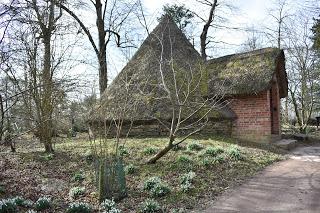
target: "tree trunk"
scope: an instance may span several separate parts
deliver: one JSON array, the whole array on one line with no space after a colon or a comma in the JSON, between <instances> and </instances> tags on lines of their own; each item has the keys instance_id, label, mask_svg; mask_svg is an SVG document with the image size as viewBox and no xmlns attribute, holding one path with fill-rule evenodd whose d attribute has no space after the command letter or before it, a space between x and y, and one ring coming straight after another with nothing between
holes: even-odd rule
<instances>
[{"instance_id":1,"label":"tree trunk","mask_svg":"<svg viewBox=\"0 0 320 213\"><path fill-rule=\"evenodd\" d=\"M102 95L107 86L108 79L107 78L107 72L106 53L106 47L107 43L106 38L105 24L104 20L102 7L101 0L96 0L96 2L95 7L97 16L96 25L98 30L99 46L99 52L97 56L99 61L99 82L100 96Z\"/></svg>"},{"instance_id":2,"label":"tree trunk","mask_svg":"<svg viewBox=\"0 0 320 213\"><path fill-rule=\"evenodd\" d=\"M284 114L285 118L284 119L286 123L289 123L289 108L288 110L289 106L288 97L286 97L285 100L285 116Z\"/></svg>"},{"instance_id":3,"label":"tree trunk","mask_svg":"<svg viewBox=\"0 0 320 213\"><path fill-rule=\"evenodd\" d=\"M44 56L43 81L43 85L41 113L41 120L39 128L41 136L40 137L40 142L44 143L45 149L46 152L51 153L53 152L52 141L52 132L53 126L52 122L53 104L53 93L52 95L53 86L51 70L51 44L50 46L51 38L51 32L49 29L48 32L43 34L45 35L44 36L43 41L45 50L44 51Z\"/></svg>"},{"instance_id":4,"label":"tree trunk","mask_svg":"<svg viewBox=\"0 0 320 213\"><path fill-rule=\"evenodd\" d=\"M214 0L213 4L211 5L210 14L209 12L209 17L203 28L202 32L200 36L200 40L201 54L202 59L205 60L207 59L206 48L208 47L206 47L208 43L207 42L207 36L209 28L210 27L212 22L213 22L215 9L217 5L217 0Z\"/></svg>"},{"instance_id":5,"label":"tree trunk","mask_svg":"<svg viewBox=\"0 0 320 213\"><path fill-rule=\"evenodd\" d=\"M152 164L156 163L156 161L162 157L170 151L174 146L171 144L170 144L164 148L160 151L154 156L150 158L147 162L148 164Z\"/></svg>"},{"instance_id":6,"label":"tree trunk","mask_svg":"<svg viewBox=\"0 0 320 213\"><path fill-rule=\"evenodd\" d=\"M107 75L107 70L106 57L106 53L105 51L103 52L99 52L103 55L99 56L99 82L100 96L101 96L107 87L108 80Z\"/></svg>"},{"instance_id":7,"label":"tree trunk","mask_svg":"<svg viewBox=\"0 0 320 213\"><path fill-rule=\"evenodd\" d=\"M11 152L14 153L16 152L15 142L13 141L12 140L10 144Z\"/></svg>"},{"instance_id":8,"label":"tree trunk","mask_svg":"<svg viewBox=\"0 0 320 213\"><path fill-rule=\"evenodd\" d=\"M0 120L1 118L0 123L0 141L1 141L3 136L4 130L4 109L2 96L0 93L0 116L1 116Z\"/></svg>"}]
</instances>

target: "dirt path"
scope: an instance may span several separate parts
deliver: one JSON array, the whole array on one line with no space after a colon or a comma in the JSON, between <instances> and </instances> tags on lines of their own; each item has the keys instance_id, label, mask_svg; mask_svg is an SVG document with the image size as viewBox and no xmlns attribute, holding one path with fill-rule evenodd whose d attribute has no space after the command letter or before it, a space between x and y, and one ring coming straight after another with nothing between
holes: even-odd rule
<instances>
[{"instance_id":1,"label":"dirt path","mask_svg":"<svg viewBox=\"0 0 320 213\"><path fill-rule=\"evenodd\" d=\"M290 159L278 163L269 167L254 177L246 183L231 191L227 192L211 204L207 209L199 211L197 212L246 212L293 212L320 213L320 146L306 147L300 147L294 150Z\"/></svg>"}]
</instances>

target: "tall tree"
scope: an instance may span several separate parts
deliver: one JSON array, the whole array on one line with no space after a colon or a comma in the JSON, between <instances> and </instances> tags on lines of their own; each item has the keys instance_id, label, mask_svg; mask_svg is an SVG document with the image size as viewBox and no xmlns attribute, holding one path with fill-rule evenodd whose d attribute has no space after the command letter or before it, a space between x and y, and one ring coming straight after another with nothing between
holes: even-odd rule
<instances>
[{"instance_id":1,"label":"tall tree","mask_svg":"<svg viewBox=\"0 0 320 213\"><path fill-rule=\"evenodd\" d=\"M52 136L54 131L53 120L53 112L57 105L58 93L58 86L62 84L58 79L56 74L57 70L61 69L64 62L65 58L69 51L65 49L63 43L58 42L66 33L61 32L62 29L69 29L66 20L61 21L62 13L62 9L56 6L56 0L34 0L30 1L26 0L15 0L8 4L4 4L0 6L8 9L7 12L11 18L10 23L10 29L3 41L10 44L10 55L9 60L5 63L7 68L6 72L14 84L19 89L20 98L24 105L24 112L28 118L28 123L30 124L30 128L34 127L36 134L44 146L46 152L54 152Z\"/></svg>"},{"instance_id":2,"label":"tall tree","mask_svg":"<svg viewBox=\"0 0 320 213\"><path fill-rule=\"evenodd\" d=\"M137 2L133 0L129 1L119 0L96 0L90 1L89 5L81 0L75 2L75 5L67 4L64 2L59 2L56 4L60 7L76 20L79 25L87 37L95 53L98 60L99 70L99 84L100 94L102 94L107 87L108 83L107 53L107 47L113 40L118 47L122 47L125 45L121 40L121 33L125 28L124 26L125 22L129 20L130 15L134 10L136 6L138 6ZM76 5L84 5L87 12L88 11L92 11L91 9L93 6L94 14L89 14L94 16L96 20L95 29L98 36L95 40L95 35L90 29L90 24L87 23L86 18L81 16L80 12L81 12L80 8Z\"/></svg>"},{"instance_id":3,"label":"tall tree","mask_svg":"<svg viewBox=\"0 0 320 213\"><path fill-rule=\"evenodd\" d=\"M285 34L286 32L286 21L289 21L292 16L292 15L289 10L289 6L288 0L275 0L271 9L270 10L270 15L275 22L276 23L275 28L271 27L267 28L270 33L266 34L270 39L273 45L280 49L282 48L286 48L284 45L284 41L286 38ZM284 114L283 114L285 122L289 122L289 102L288 97L285 98L284 109Z\"/></svg>"},{"instance_id":4,"label":"tall tree","mask_svg":"<svg viewBox=\"0 0 320 213\"><path fill-rule=\"evenodd\" d=\"M312 31L313 35L312 36L313 44L313 48L320 53L320 16L319 18L314 20L315 21L312 27Z\"/></svg>"},{"instance_id":5,"label":"tall tree","mask_svg":"<svg viewBox=\"0 0 320 213\"><path fill-rule=\"evenodd\" d=\"M320 70L318 65L318 58L312 47L310 27L310 18L303 15L297 16L298 21L294 19L290 26L287 30L288 38L286 46L288 47L287 66L289 71L288 79L289 77L289 91L291 100L294 107L294 111L299 127L300 132L305 133L310 119L315 108L317 95L319 94L320 76Z\"/></svg>"},{"instance_id":6,"label":"tall tree","mask_svg":"<svg viewBox=\"0 0 320 213\"><path fill-rule=\"evenodd\" d=\"M160 19L164 17L165 15L169 15L177 25L181 31L182 30L184 33L188 33L186 31L187 26L192 23L191 22L191 21L194 16L193 12L190 11L184 4L180 5L175 4L171 5L167 4L163 6L163 10L164 14L159 18L158 19L160 22Z\"/></svg>"},{"instance_id":7,"label":"tall tree","mask_svg":"<svg viewBox=\"0 0 320 213\"><path fill-rule=\"evenodd\" d=\"M201 55L204 61L205 60L207 59L207 54L206 49L207 51L207 45L209 44L208 39L208 33L209 29L213 22L215 17L215 12L218 5L218 0L195 0L198 2L205 5L210 7L209 14L207 19L201 19L205 22L202 32L200 36L200 41Z\"/></svg>"},{"instance_id":8,"label":"tall tree","mask_svg":"<svg viewBox=\"0 0 320 213\"><path fill-rule=\"evenodd\" d=\"M247 30L248 36L246 40L243 45L244 47L244 51L252 51L258 49L262 47L262 41L261 36L260 36L258 31L252 26Z\"/></svg>"}]
</instances>

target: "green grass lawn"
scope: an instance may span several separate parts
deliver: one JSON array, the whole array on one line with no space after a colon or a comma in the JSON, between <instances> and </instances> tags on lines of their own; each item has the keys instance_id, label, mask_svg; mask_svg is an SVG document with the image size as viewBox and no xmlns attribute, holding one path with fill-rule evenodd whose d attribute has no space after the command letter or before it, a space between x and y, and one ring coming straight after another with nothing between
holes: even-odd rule
<instances>
[{"instance_id":1,"label":"green grass lawn","mask_svg":"<svg viewBox=\"0 0 320 213\"><path fill-rule=\"evenodd\" d=\"M124 212L138 212L140 204L148 198L156 200L166 213L174 209L181 209L187 212L191 209L198 208L203 204L213 199L223 191L240 183L260 170L269 165L284 158L282 154L277 154L276 150L263 147L258 148L251 144L236 145L236 139L217 137L187 139L178 149L172 150L155 164L147 165L146 160L167 144L167 138L131 138L126 141L123 152L123 159L128 173L126 177L128 196L116 205ZM2 186L4 193L0 194L0 198L7 198L19 195L35 201L40 195L50 195L55 203L52 208L56 208L55 212L63 212L69 203L77 200L87 202L97 208L98 203L94 185L93 165L85 159L91 149L90 142L83 138L78 139L65 139L55 145L56 153L52 156L41 153L41 146L35 142L26 148L20 143L18 147L18 153L14 154L2 152L0 157L10 168L9 172L2 167L1 171L3 180ZM151 177L159 177L164 184L169 188L170 192L164 196L158 197L143 189L143 184ZM181 182L181 176L191 171L196 175L187 191L182 189ZM34 181L19 188L19 180L14 181L9 178L16 172L25 175L25 179L30 179ZM85 188L85 192L77 198L70 199L69 190L76 186ZM53 181L55 185L61 179L61 190L57 190L46 187ZM84 180L76 181L74 177L80 173ZM31 165L39 169L34 172L27 171ZM24 192L33 188L35 193Z\"/></svg>"}]
</instances>

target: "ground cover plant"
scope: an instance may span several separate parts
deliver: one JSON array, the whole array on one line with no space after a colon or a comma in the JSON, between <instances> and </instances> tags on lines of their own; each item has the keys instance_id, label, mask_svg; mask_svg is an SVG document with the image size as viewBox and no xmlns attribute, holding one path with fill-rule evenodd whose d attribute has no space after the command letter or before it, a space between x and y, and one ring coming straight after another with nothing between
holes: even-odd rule
<instances>
[{"instance_id":1,"label":"ground cover plant","mask_svg":"<svg viewBox=\"0 0 320 213\"><path fill-rule=\"evenodd\" d=\"M150 155L146 154L145 148L161 149L167 142L166 138L129 138L124 148L129 154L122 155L126 168L127 174L126 176L128 195L125 199L116 202L118 210L122 212L169 212L173 209L177 209L181 212L187 212L191 209L196 209L222 192L226 189L238 184L266 166L276 161L283 159L282 155L275 152L245 144L238 144L234 139L219 137L200 137L187 140L184 145L169 153L155 164L145 164ZM8 147L1 146L0 159L0 176L2 191L0 195L1 203L16 199L20 204L26 199L30 205L14 205L9 207L15 209L20 213L43 208L44 211L57 212L99 212L101 207L95 186L94 169L94 162L88 158L90 151L90 144L85 136L74 139L68 139L62 140L55 145L55 152L52 158L42 158L41 147L39 143L30 138L25 139L17 144L19 152L15 153L9 153ZM39 199L50 198L49 205L36 206ZM201 149L190 150L190 146L195 148L194 141L201 145ZM20 178L16 178L18 174Z\"/></svg>"}]
</instances>

